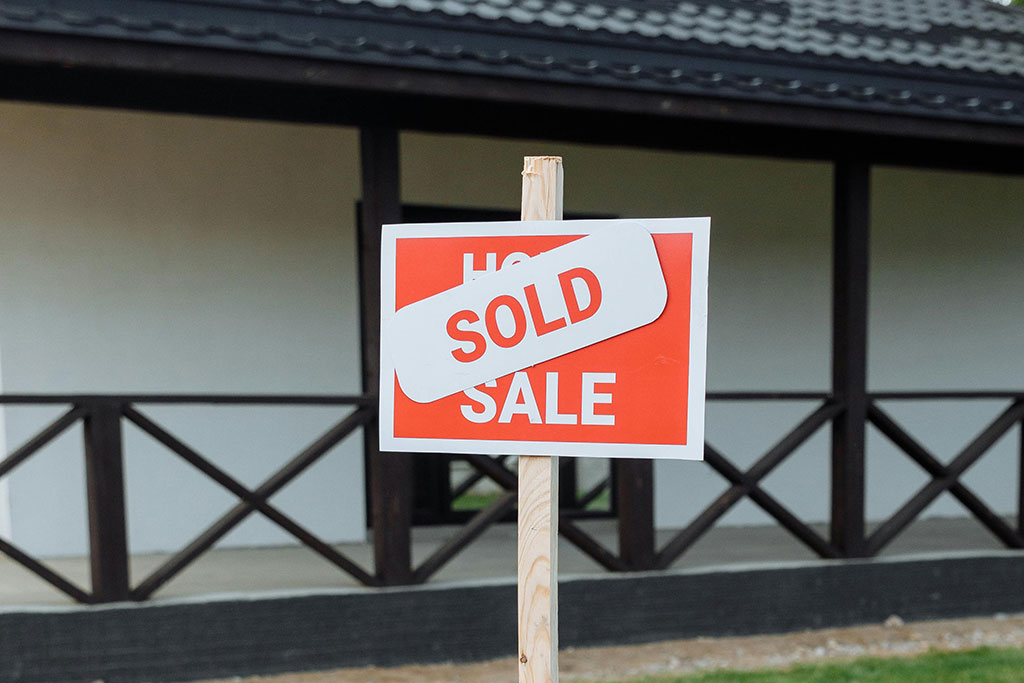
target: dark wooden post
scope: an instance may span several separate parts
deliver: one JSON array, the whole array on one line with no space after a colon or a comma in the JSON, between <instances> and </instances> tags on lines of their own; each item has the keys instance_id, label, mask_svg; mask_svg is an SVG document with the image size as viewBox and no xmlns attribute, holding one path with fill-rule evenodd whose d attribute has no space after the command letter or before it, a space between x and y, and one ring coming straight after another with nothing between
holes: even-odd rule
<instances>
[{"instance_id":1,"label":"dark wooden post","mask_svg":"<svg viewBox=\"0 0 1024 683\"><path fill-rule=\"evenodd\" d=\"M561 509L568 511L575 510L577 506L578 470L578 463L576 458L562 458L559 463L559 505Z\"/></svg>"},{"instance_id":2,"label":"dark wooden post","mask_svg":"<svg viewBox=\"0 0 1024 683\"><path fill-rule=\"evenodd\" d=\"M833 240L832 383L834 396L846 409L835 419L832 436L831 538L834 545L847 557L860 557L866 554L864 499L865 495L865 438L867 415L867 331L870 209L870 165L864 161L843 159L836 162L834 170L834 227Z\"/></svg>"},{"instance_id":3,"label":"dark wooden post","mask_svg":"<svg viewBox=\"0 0 1024 683\"><path fill-rule=\"evenodd\" d=\"M1019 453L1018 457L1019 465L1018 500L1018 523L1017 530L1019 535L1024 535L1024 420L1022 420L1020 426L1020 432Z\"/></svg>"},{"instance_id":4,"label":"dark wooden post","mask_svg":"<svg viewBox=\"0 0 1024 683\"><path fill-rule=\"evenodd\" d=\"M363 392L376 396L379 388L380 310L380 268L381 224L398 222L401 217L400 192L400 165L398 131L390 128L363 128L361 132L362 205L358 230L360 278ZM367 424L363 434L370 481L370 507L375 553L376 576L381 583L388 585L412 583L411 558L412 463L409 454L379 452L378 420L374 419Z\"/></svg>"},{"instance_id":5,"label":"dark wooden post","mask_svg":"<svg viewBox=\"0 0 1024 683\"><path fill-rule=\"evenodd\" d=\"M128 600L130 591L123 471L123 452L121 426L121 406L114 401L97 401L91 405L84 421L84 431L91 572L93 599L97 602L110 602Z\"/></svg>"},{"instance_id":6,"label":"dark wooden post","mask_svg":"<svg viewBox=\"0 0 1024 683\"><path fill-rule=\"evenodd\" d=\"M655 549L653 501L653 461L649 459L614 459L613 465L616 469L615 483L618 513L619 549L621 558L634 570L652 569L654 565Z\"/></svg>"}]
</instances>

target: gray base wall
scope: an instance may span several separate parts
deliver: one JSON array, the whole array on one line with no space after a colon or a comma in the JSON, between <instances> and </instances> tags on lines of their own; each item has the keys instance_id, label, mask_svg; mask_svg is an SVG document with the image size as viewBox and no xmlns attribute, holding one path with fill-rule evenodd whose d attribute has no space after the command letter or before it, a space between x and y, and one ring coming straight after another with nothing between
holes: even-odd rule
<instances>
[{"instance_id":1,"label":"gray base wall","mask_svg":"<svg viewBox=\"0 0 1024 683\"><path fill-rule=\"evenodd\" d=\"M106 681L168 681L362 666L480 660L516 654L516 586L511 582L372 591L366 590L295 596L231 598L90 608L8 610L0 614L0 681ZM563 580L560 584L560 639L563 647L631 644L700 636L744 635L879 622L893 614L912 620L1024 612L1024 554L1011 552L937 559L837 562Z\"/></svg>"}]
</instances>

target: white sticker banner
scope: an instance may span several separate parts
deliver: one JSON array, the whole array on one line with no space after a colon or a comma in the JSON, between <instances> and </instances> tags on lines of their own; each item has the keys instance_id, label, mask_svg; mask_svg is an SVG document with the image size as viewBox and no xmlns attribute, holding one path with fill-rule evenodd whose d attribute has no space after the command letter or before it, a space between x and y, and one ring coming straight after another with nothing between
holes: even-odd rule
<instances>
[{"instance_id":1,"label":"white sticker banner","mask_svg":"<svg viewBox=\"0 0 1024 683\"><path fill-rule=\"evenodd\" d=\"M415 402L428 403L654 322L666 307L667 287L651 234L638 222L617 221L613 229L602 229L569 243L399 309L388 323L384 338L391 340L388 349L403 393Z\"/></svg>"}]
</instances>

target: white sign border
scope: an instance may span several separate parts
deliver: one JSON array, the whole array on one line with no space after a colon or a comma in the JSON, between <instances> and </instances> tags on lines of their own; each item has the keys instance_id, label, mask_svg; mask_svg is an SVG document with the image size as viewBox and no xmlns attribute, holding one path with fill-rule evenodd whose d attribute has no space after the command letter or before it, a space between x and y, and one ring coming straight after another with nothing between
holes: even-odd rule
<instances>
[{"instance_id":1,"label":"white sign border","mask_svg":"<svg viewBox=\"0 0 1024 683\"><path fill-rule=\"evenodd\" d=\"M396 311L396 264L397 242L398 238L479 237L519 235L587 235L620 222L640 223L652 234L692 234L690 325L690 354L687 417L687 444L651 444L544 441L492 440L449 438L407 438L394 436L394 368L383 337L380 346L379 439L381 451L504 455L532 455L702 460L704 448L708 274L710 231L710 217L689 218L643 218L560 221L532 221L398 224L382 225L381 262L381 331Z\"/></svg>"}]
</instances>

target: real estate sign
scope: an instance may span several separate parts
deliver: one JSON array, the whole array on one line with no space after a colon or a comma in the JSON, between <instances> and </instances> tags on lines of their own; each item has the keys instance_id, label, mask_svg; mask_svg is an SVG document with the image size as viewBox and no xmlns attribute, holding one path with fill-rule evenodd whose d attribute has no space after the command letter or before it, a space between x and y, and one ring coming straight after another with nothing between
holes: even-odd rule
<instances>
[{"instance_id":1,"label":"real estate sign","mask_svg":"<svg viewBox=\"0 0 1024 683\"><path fill-rule=\"evenodd\" d=\"M380 449L395 451L701 459L703 440L709 218L553 221L385 225L382 236Z\"/></svg>"}]
</instances>

